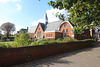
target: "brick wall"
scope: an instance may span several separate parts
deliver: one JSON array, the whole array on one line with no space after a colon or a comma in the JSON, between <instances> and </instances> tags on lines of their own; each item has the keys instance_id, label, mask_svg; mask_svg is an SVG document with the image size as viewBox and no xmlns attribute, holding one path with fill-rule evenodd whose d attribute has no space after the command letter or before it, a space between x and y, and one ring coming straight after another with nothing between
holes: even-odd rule
<instances>
[{"instance_id":1,"label":"brick wall","mask_svg":"<svg viewBox=\"0 0 100 67\"><path fill-rule=\"evenodd\" d=\"M59 38L63 38L63 33L61 32L55 32L55 39Z\"/></svg>"},{"instance_id":2,"label":"brick wall","mask_svg":"<svg viewBox=\"0 0 100 67\"><path fill-rule=\"evenodd\" d=\"M74 37L73 31L72 33L73 29L69 23L63 23L60 27L60 29L58 30L63 31L64 29L65 33L65 37L67 37L67 29L68 31L68 35L70 38L74 38L73 35ZM64 26L67 25L66 27Z\"/></svg>"},{"instance_id":3,"label":"brick wall","mask_svg":"<svg viewBox=\"0 0 100 67\"><path fill-rule=\"evenodd\" d=\"M33 38L35 34L33 33L29 33L29 37L32 38Z\"/></svg>"},{"instance_id":4,"label":"brick wall","mask_svg":"<svg viewBox=\"0 0 100 67\"><path fill-rule=\"evenodd\" d=\"M46 32L48 33L44 33L44 36L46 40L54 40L55 38L55 32Z\"/></svg>"},{"instance_id":5,"label":"brick wall","mask_svg":"<svg viewBox=\"0 0 100 67\"><path fill-rule=\"evenodd\" d=\"M75 39L82 40L83 39L87 39L91 38L90 32L87 28L85 31L84 29L84 33L80 35L81 34L75 34Z\"/></svg>"},{"instance_id":6,"label":"brick wall","mask_svg":"<svg viewBox=\"0 0 100 67\"><path fill-rule=\"evenodd\" d=\"M15 48L8 48L0 49L0 67L3 66L12 65L10 64L15 64L27 61L38 58L51 55L63 52L76 49L90 46L92 45L92 41L87 41L85 42L75 42L63 43L51 44L45 45L31 46L27 47Z\"/></svg>"},{"instance_id":7,"label":"brick wall","mask_svg":"<svg viewBox=\"0 0 100 67\"><path fill-rule=\"evenodd\" d=\"M63 33L61 32L47 32L49 33L44 33L46 41L47 40L54 40L58 38L63 38Z\"/></svg>"},{"instance_id":8,"label":"brick wall","mask_svg":"<svg viewBox=\"0 0 100 67\"><path fill-rule=\"evenodd\" d=\"M36 30L35 34L36 38L42 38L44 34L43 30L40 24L39 24ZM41 31L41 36L40 34ZM38 33L39 33L39 34L38 35Z\"/></svg>"}]
</instances>

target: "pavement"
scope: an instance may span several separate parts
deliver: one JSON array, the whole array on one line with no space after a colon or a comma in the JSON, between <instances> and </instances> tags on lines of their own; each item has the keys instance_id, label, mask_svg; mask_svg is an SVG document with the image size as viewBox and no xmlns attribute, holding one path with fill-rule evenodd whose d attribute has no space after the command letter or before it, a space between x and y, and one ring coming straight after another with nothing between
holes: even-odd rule
<instances>
[{"instance_id":1,"label":"pavement","mask_svg":"<svg viewBox=\"0 0 100 67\"><path fill-rule=\"evenodd\" d=\"M94 43L94 46L80 49L67 52L51 56L42 58L41 59L33 60L29 62L24 63L11 66L9 67L100 67L100 41L96 43Z\"/></svg>"}]
</instances>

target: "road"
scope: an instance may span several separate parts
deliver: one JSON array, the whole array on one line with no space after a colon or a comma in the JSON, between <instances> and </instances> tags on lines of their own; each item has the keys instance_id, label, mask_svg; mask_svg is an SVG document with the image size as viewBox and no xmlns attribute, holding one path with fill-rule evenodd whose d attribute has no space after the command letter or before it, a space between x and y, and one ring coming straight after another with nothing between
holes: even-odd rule
<instances>
[{"instance_id":1,"label":"road","mask_svg":"<svg viewBox=\"0 0 100 67\"><path fill-rule=\"evenodd\" d=\"M90 47L76 50L67 52L60 54L51 56L44 58L39 59L24 63L16 65L10 66L11 67L100 67L100 41L97 43L95 43L95 46Z\"/></svg>"}]
</instances>

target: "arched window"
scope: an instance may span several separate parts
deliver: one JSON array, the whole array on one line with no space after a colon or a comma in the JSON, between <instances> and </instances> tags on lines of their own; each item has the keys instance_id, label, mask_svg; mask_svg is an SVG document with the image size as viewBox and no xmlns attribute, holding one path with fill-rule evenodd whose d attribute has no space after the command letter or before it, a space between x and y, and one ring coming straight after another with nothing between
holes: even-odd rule
<instances>
[{"instance_id":1,"label":"arched window","mask_svg":"<svg viewBox=\"0 0 100 67\"><path fill-rule=\"evenodd\" d=\"M63 28L63 37L65 37L65 30Z\"/></svg>"},{"instance_id":2,"label":"arched window","mask_svg":"<svg viewBox=\"0 0 100 67\"><path fill-rule=\"evenodd\" d=\"M68 38L69 35L69 30L68 29L66 30L67 36Z\"/></svg>"},{"instance_id":3,"label":"arched window","mask_svg":"<svg viewBox=\"0 0 100 67\"><path fill-rule=\"evenodd\" d=\"M39 29L40 31L40 28Z\"/></svg>"},{"instance_id":4,"label":"arched window","mask_svg":"<svg viewBox=\"0 0 100 67\"><path fill-rule=\"evenodd\" d=\"M39 32L37 32L37 37L39 37Z\"/></svg>"},{"instance_id":5,"label":"arched window","mask_svg":"<svg viewBox=\"0 0 100 67\"><path fill-rule=\"evenodd\" d=\"M67 27L67 23L64 27L66 28Z\"/></svg>"}]
</instances>

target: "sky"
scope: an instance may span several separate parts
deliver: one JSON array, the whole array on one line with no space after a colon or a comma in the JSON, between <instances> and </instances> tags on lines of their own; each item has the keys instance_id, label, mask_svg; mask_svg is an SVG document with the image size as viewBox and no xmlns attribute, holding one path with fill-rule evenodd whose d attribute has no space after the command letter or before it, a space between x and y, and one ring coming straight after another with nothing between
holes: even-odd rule
<instances>
[{"instance_id":1,"label":"sky","mask_svg":"<svg viewBox=\"0 0 100 67\"><path fill-rule=\"evenodd\" d=\"M47 13L49 23L50 22L51 22L59 20L60 19L55 16L56 12L58 12L66 14L67 11L64 10L54 9L50 6L49 7L48 2L52 0L41 0L42 1L34 0L0 0L0 27L3 23L8 22L10 22L14 24L15 24L16 28L16 31L15 32L21 29L21 28L25 28L33 26L35 26L40 22L44 23L44 14Z\"/></svg>"}]
</instances>

